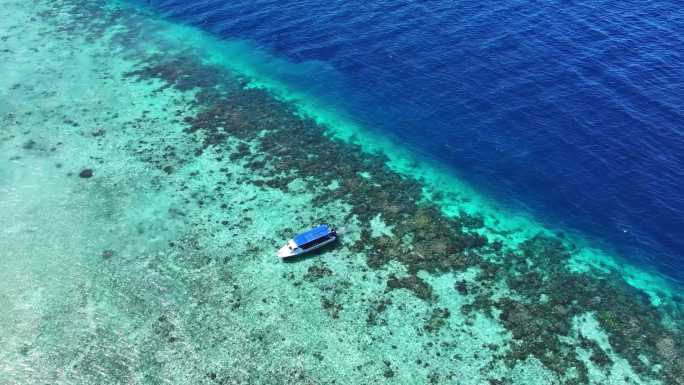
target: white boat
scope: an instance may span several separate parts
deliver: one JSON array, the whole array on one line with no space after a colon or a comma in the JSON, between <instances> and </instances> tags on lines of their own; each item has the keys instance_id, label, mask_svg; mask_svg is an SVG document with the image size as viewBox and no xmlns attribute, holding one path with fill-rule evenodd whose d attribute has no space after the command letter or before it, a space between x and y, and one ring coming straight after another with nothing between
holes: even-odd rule
<instances>
[{"instance_id":1,"label":"white boat","mask_svg":"<svg viewBox=\"0 0 684 385\"><path fill-rule=\"evenodd\" d=\"M305 232L297 235L288 241L287 244L278 250L277 256L282 259L297 256L320 248L335 241L337 237L336 231L326 224L323 224Z\"/></svg>"}]
</instances>

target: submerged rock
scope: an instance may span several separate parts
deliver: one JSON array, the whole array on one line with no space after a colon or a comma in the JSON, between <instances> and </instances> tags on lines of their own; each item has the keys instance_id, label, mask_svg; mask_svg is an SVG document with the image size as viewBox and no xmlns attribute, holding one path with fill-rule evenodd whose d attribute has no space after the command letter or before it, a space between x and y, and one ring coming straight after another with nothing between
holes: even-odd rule
<instances>
[{"instance_id":1,"label":"submerged rock","mask_svg":"<svg viewBox=\"0 0 684 385\"><path fill-rule=\"evenodd\" d=\"M84 169L79 173L79 177L82 178L89 178L93 176L93 170L91 169Z\"/></svg>"},{"instance_id":2,"label":"submerged rock","mask_svg":"<svg viewBox=\"0 0 684 385\"><path fill-rule=\"evenodd\" d=\"M467 295L468 294L468 290L467 283L465 280L460 280L455 283L454 287L459 293L463 295Z\"/></svg>"},{"instance_id":3,"label":"submerged rock","mask_svg":"<svg viewBox=\"0 0 684 385\"><path fill-rule=\"evenodd\" d=\"M26 142L22 145L22 147L23 149L28 150L32 150L36 146L36 142L34 140L30 140Z\"/></svg>"}]
</instances>

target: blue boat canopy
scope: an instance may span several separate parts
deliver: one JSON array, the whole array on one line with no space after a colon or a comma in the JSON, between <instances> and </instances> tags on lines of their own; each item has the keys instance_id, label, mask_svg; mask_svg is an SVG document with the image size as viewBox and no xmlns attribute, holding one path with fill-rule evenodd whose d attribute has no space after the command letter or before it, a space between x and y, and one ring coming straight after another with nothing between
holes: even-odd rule
<instances>
[{"instance_id":1,"label":"blue boat canopy","mask_svg":"<svg viewBox=\"0 0 684 385\"><path fill-rule=\"evenodd\" d=\"M328 225L323 224L310 230L306 232L296 235L293 239L294 243L298 246L300 246L312 241L326 236L330 233L330 229Z\"/></svg>"}]
</instances>

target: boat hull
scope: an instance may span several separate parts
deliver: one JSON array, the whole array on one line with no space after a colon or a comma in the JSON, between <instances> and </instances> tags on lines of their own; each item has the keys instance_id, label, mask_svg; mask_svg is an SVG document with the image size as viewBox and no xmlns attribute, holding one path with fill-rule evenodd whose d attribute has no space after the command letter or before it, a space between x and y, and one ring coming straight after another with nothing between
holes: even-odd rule
<instances>
[{"instance_id":1,"label":"boat hull","mask_svg":"<svg viewBox=\"0 0 684 385\"><path fill-rule=\"evenodd\" d=\"M278 250L277 255L279 258L284 259L294 257L308 253L321 248L335 241L337 238L336 236L318 244L307 249L297 248L293 250L289 248L287 244Z\"/></svg>"}]
</instances>

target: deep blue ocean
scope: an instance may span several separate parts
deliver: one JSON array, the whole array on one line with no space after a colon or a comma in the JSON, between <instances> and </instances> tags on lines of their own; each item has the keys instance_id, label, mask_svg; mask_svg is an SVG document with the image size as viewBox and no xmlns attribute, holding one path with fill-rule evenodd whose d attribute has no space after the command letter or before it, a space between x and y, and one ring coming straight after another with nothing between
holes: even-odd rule
<instances>
[{"instance_id":1,"label":"deep blue ocean","mask_svg":"<svg viewBox=\"0 0 684 385\"><path fill-rule=\"evenodd\" d=\"M256 48L299 65L304 71L283 70L278 77L345 111L364 126L391 137L420 155L440 162L498 202L530 212L548 224L581 231L638 264L653 267L675 280L684 281L684 8L679 1L605 0L566 1L510 0L487 3L472 0L394 1L335 1L305 0L294 2L267 0L148 0L147 4L171 19L199 27L222 38L249 40Z\"/></svg>"}]
</instances>

